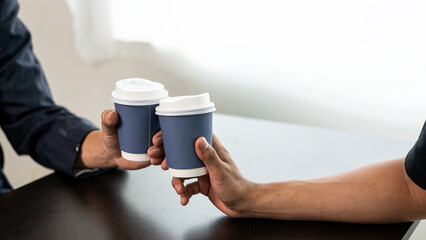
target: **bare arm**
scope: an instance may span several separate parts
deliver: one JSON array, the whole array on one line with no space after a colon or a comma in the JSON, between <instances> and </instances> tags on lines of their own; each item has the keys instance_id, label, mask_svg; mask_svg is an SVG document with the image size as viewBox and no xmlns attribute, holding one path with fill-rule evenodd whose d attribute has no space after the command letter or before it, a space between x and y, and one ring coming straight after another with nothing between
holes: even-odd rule
<instances>
[{"instance_id":1,"label":"bare arm","mask_svg":"<svg viewBox=\"0 0 426 240\"><path fill-rule=\"evenodd\" d=\"M424 207L426 196L426 191L420 188L411 181L405 173L404 164L404 158L370 165L332 176L316 179L300 181L293 181L265 184L257 184L248 197L248 204L243 211L245 216L287 219L336 221L347 222L372 223L385 223L406 221L425 218L426 214Z\"/></svg>"},{"instance_id":2,"label":"bare arm","mask_svg":"<svg viewBox=\"0 0 426 240\"><path fill-rule=\"evenodd\" d=\"M202 137L196 141L196 152L205 164L209 172L209 175L185 186L184 180L176 178L172 180L173 187L181 197L181 204L186 205L192 195L201 192L209 197L213 204L226 214L233 217L254 217L297 220L312 220L369 223L384 223L399 222L426 218L426 192L409 179L405 172L403 158L374 164L339 174L322 178L299 181L291 181L263 184L254 183L244 178L238 170L229 154L216 137L213 137L213 148Z\"/></svg>"}]
</instances>

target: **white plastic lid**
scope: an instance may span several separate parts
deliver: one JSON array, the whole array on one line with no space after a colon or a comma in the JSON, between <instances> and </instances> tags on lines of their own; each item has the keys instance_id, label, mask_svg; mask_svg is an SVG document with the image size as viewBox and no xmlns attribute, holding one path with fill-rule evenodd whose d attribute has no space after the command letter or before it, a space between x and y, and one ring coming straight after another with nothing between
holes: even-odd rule
<instances>
[{"instance_id":1,"label":"white plastic lid","mask_svg":"<svg viewBox=\"0 0 426 240\"><path fill-rule=\"evenodd\" d=\"M188 115L201 114L215 111L214 103L210 101L209 93L202 93L204 94L186 96L172 97L161 100L158 107L156 107L156 114L166 116L175 116Z\"/></svg>"},{"instance_id":2,"label":"white plastic lid","mask_svg":"<svg viewBox=\"0 0 426 240\"><path fill-rule=\"evenodd\" d=\"M115 90L111 93L111 98L113 102L126 104L131 105L143 105L153 103L158 103L159 100L164 98L168 96L168 92L164 89L164 85L160 83L155 82L140 78L130 78L117 81Z\"/></svg>"}]
</instances>

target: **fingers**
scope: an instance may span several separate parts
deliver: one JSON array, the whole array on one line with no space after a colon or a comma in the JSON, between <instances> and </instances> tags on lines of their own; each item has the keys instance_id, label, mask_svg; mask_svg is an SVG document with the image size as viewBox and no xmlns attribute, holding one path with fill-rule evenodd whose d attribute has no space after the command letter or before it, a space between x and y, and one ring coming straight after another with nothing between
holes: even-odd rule
<instances>
[{"instance_id":1,"label":"fingers","mask_svg":"<svg viewBox=\"0 0 426 240\"><path fill-rule=\"evenodd\" d=\"M106 159L110 159L111 161L115 161L116 159L121 157L121 153L119 145L118 133L117 129L117 125L119 117L117 112L114 110L106 110L101 113L102 125L102 144L104 151L106 154Z\"/></svg>"},{"instance_id":2,"label":"fingers","mask_svg":"<svg viewBox=\"0 0 426 240\"><path fill-rule=\"evenodd\" d=\"M186 206L189 202L190 198L194 195L200 193L200 192L204 194L202 188L202 184L200 184L203 180L202 181L199 177L199 181L190 183L184 187L184 183L185 179L173 177L172 181L172 185L178 195L179 194L181 197L181 205ZM207 192L205 195L209 194L208 193L208 189Z\"/></svg>"},{"instance_id":3,"label":"fingers","mask_svg":"<svg viewBox=\"0 0 426 240\"><path fill-rule=\"evenodd\" d=\"M151 158L150 161L152 165L157 165L155 166L160 165L161 165L164 159L164 155L163 157L157 158Z\"/></svg>"},{"instance_id":4,"label":"fingers","mask_svg":"<svg viewBox=\"0 0 426 240\"><path fill-rule=\"evenodd\" d=\"M221 159L223 161L228 163L233 161L232 160L229 153L225 147L224 147L220 141L216 136L217 135L213 134L212 139L212 145L213 147L216 151L218 155Z\"/></svg>"},{"instance_id":5,"label":"fingers","mask_svg":"<svg viewBox=\"0 0 426 240\"><path fill-rule=\"evenodd\" d=\"M161 164L161 168L164 170L168 170L167 159L165 158L163 162Z\"/></svg>"},{"instance_id":6,"label":"fingers","mask_svg":"<svg viewBox=\"0 0 426 240\"><path fill-rule=\"evenodd\" d=\"M154 135L152 139L154 147L155 146L161 146L163 145L162 132L160 131L158 132Z\"/></svg>"},{"instance_id":7,"label":"fingers","mask_svg":"<svg viewBox=\"0 0 426 240\"><path fill-rule=\"evenodd\" d=\"M197 193L200 192L204 195L206 195L206 197L209 193L210 184L208 175L203 175L205 176L198 177L198 181L194 182L195 183L197 184L197 189L198 189ZM184 186L184 181L187 179L173 177L172 180L172 185L178 195L184 194L186 188L191 187L193 187L193 185L189 184L186 186Z\"/></svg>"},{"instance_id":8,"label":"fingers","mask_svg":"<svg viewBox=\"0 0 426 240\"><path fill-rule=\"evenodd\" d=\"M181 194L181 205L185 206L186 205L188 204L191 197L196 194L200 193L200 189L198 183L199 182L192 182L186 186L183 194Z\"/></svg>"},{"instance_id":9,"label":"fingers","mask_svg":"<svg viewBox=\"0 0 426 240\"><path fill-rule=\"evenodd\" d=\"M209 175L206 175L198 177L198 183L200 190L200 191L203 195L207 196L209 195L210 183Z\"/></svg>"},{"instance_id":10,"label":"fingers","mask_svg":"<svg viewBox=\"0 0 426 240\"><path fill-rule=\"evenodd\" d=\"M157 158L163 156L164 156L165 152L164 153L164 148L157 147L155 146L151 146L148 150L148 156L152 158Z\"/></svg>"},{"instance_id":11,"label":"fingers","mask_svg":"<svg viewBox=\"0 0 426 240\"><path fill-rule=\"evenodd\" d=\"M220 141L214 133L212 136L212 145L216 150L223 149L224 149L224 147Z\"/></svg>"},{"instance_id":12,"label":"fingers","mask_svg":"<svg viewBox=\"0 0 426 240\"><path fill-rule=\"evenodd\" d=\"M201 138L198 138L195 144L195 148L197 155L203 162L206 166L208 171L214 170L220 168L222 163L222 161L217 154L215 149L208 143L204 137L199 137Z\"/></svg>"},{"instance_id":13,"label":"fingers","mask_svg":"<svg viewBox=\"0 0 426 240\"><path fill-rule=\"evenodd\" d=\"M117 135L117 131L116 126L118 122L118 113L114 110L106 110L104 111L103 111L101 116L102 124L102 131L105 137L113 137Z\"/></svg>"},{"instance_id":14,"label":"fingers","mask_svg":"<svg viewBox=\"0 0 426 240\"><path fill-rule=\"evenodd\" d=\"M172 185L176 192L176 193L180 195L184 193L184 188L185 190L184 183L185 179L181 178L179 178L173 177L172 180Z\"/></svg>"},{"instance_id":15,"label":"fingers","mask_svg":"<svg viewBox=\"0 0 426 240\"><path fill-rule=\"evenodd\" d=\"M151 159L151 164L154 165L161 165L165 157L162 135L161 130L154 135L152 139L153 144L154 145L149 148L147 153L148 155Z\"/></svg>"},{"instance_id":16,"label":"fingers","mask_svg":"<svg viewBox=\"0 0 426 240\"><path fill-rule=\"evenodd\" d=\"M164 149L163 147L159 147L153 146L148 149L148 153L147 153L151 160L151 164L154 165L160 165L163 161L165 157Z\"/></svg>"}]
</instances>

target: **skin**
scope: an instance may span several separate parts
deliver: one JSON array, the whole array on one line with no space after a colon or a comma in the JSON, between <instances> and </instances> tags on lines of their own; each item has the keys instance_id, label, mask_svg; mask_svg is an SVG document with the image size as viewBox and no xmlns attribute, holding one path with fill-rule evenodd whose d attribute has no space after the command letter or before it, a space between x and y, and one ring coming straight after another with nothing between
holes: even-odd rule
<instances>
[{"instance_id":1,"label":"skin","mask_svg":"<svg viewBox=\"0 0 426 240\"><path fill-rule=\"evenodd\" d=\"M128 161L121 157L121 152L119 146L117 127L116 127L118 120L118 113L113 110L106 110L101 114L102 126L101 130L91 131L86 137L82 143L79 154L75 162L74 167L75 169L96 168L102 169L107 168L119 167L123 169L130 170L142 169L151 165L160 165L164 158L164 149L162 148L148 149L148 156L155 156L149 161L144 162ZM153 142L158 146L162 146L162 140L157 134L156 141L161 141L161 143Z\"/></svg>"},{"instance_id":2,"label":"skin","mask_svg":"<svg viewBox=\"0 0 426 240\"><path fill-rule=\"evenodd\" d=\"M191 197L199 193L206 195L217 208L229 216L237 218L242 217L271 218L275 219L333 221L360 223L391 223L417 220L426 218L426 191L419 187L406 175L403 158L372 164L335 175L316 179L288 181L269 183L256 183L244 178L233 161L229 153L216 136L213 136L213 146L210 146L204 138L199 138L194 145L198 157L206 164L209 174L198 178L198 181L185 185L185 179L172 178L172 186L180 196L182 205L187 205ZM155 163L160 163L164 153L162 142L161 132L154 136L154 146L149 150L159 153L151 155L156 158ZM166 160L161 163L162 169L167 170L167 164Z\"/></svg>"}]
</instances>

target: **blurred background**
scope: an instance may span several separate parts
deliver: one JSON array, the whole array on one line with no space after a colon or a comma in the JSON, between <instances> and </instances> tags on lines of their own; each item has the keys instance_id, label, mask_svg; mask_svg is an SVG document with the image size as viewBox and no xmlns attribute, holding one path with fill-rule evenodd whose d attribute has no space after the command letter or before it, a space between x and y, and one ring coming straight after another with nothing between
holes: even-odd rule
<instances>
[{"instance_id":1,"label":"blurred background","mask_svg":"<svg viewBox=\"0 0 426 240\"><path fill-rule=\"evenodd\" d=\"M426 118L426 30L426 1L401 1L368 0L350 1L313 0L289 1L256 1L134 0L62 0L20 0L21 8L19 16L32 33L35 52L43 67L56 103L100 125L100 112L113 106L109 99L116 80L131 77L141 77L163 83L171 96L209 92L219 113L237 115L390 137L415 141ZM2 132L0 140L5 152L5 172L15 189L51 172L33 162L29 157L16 155ZM422 239L422 222L411 239Z\"/></svg>"}]
</instances>

